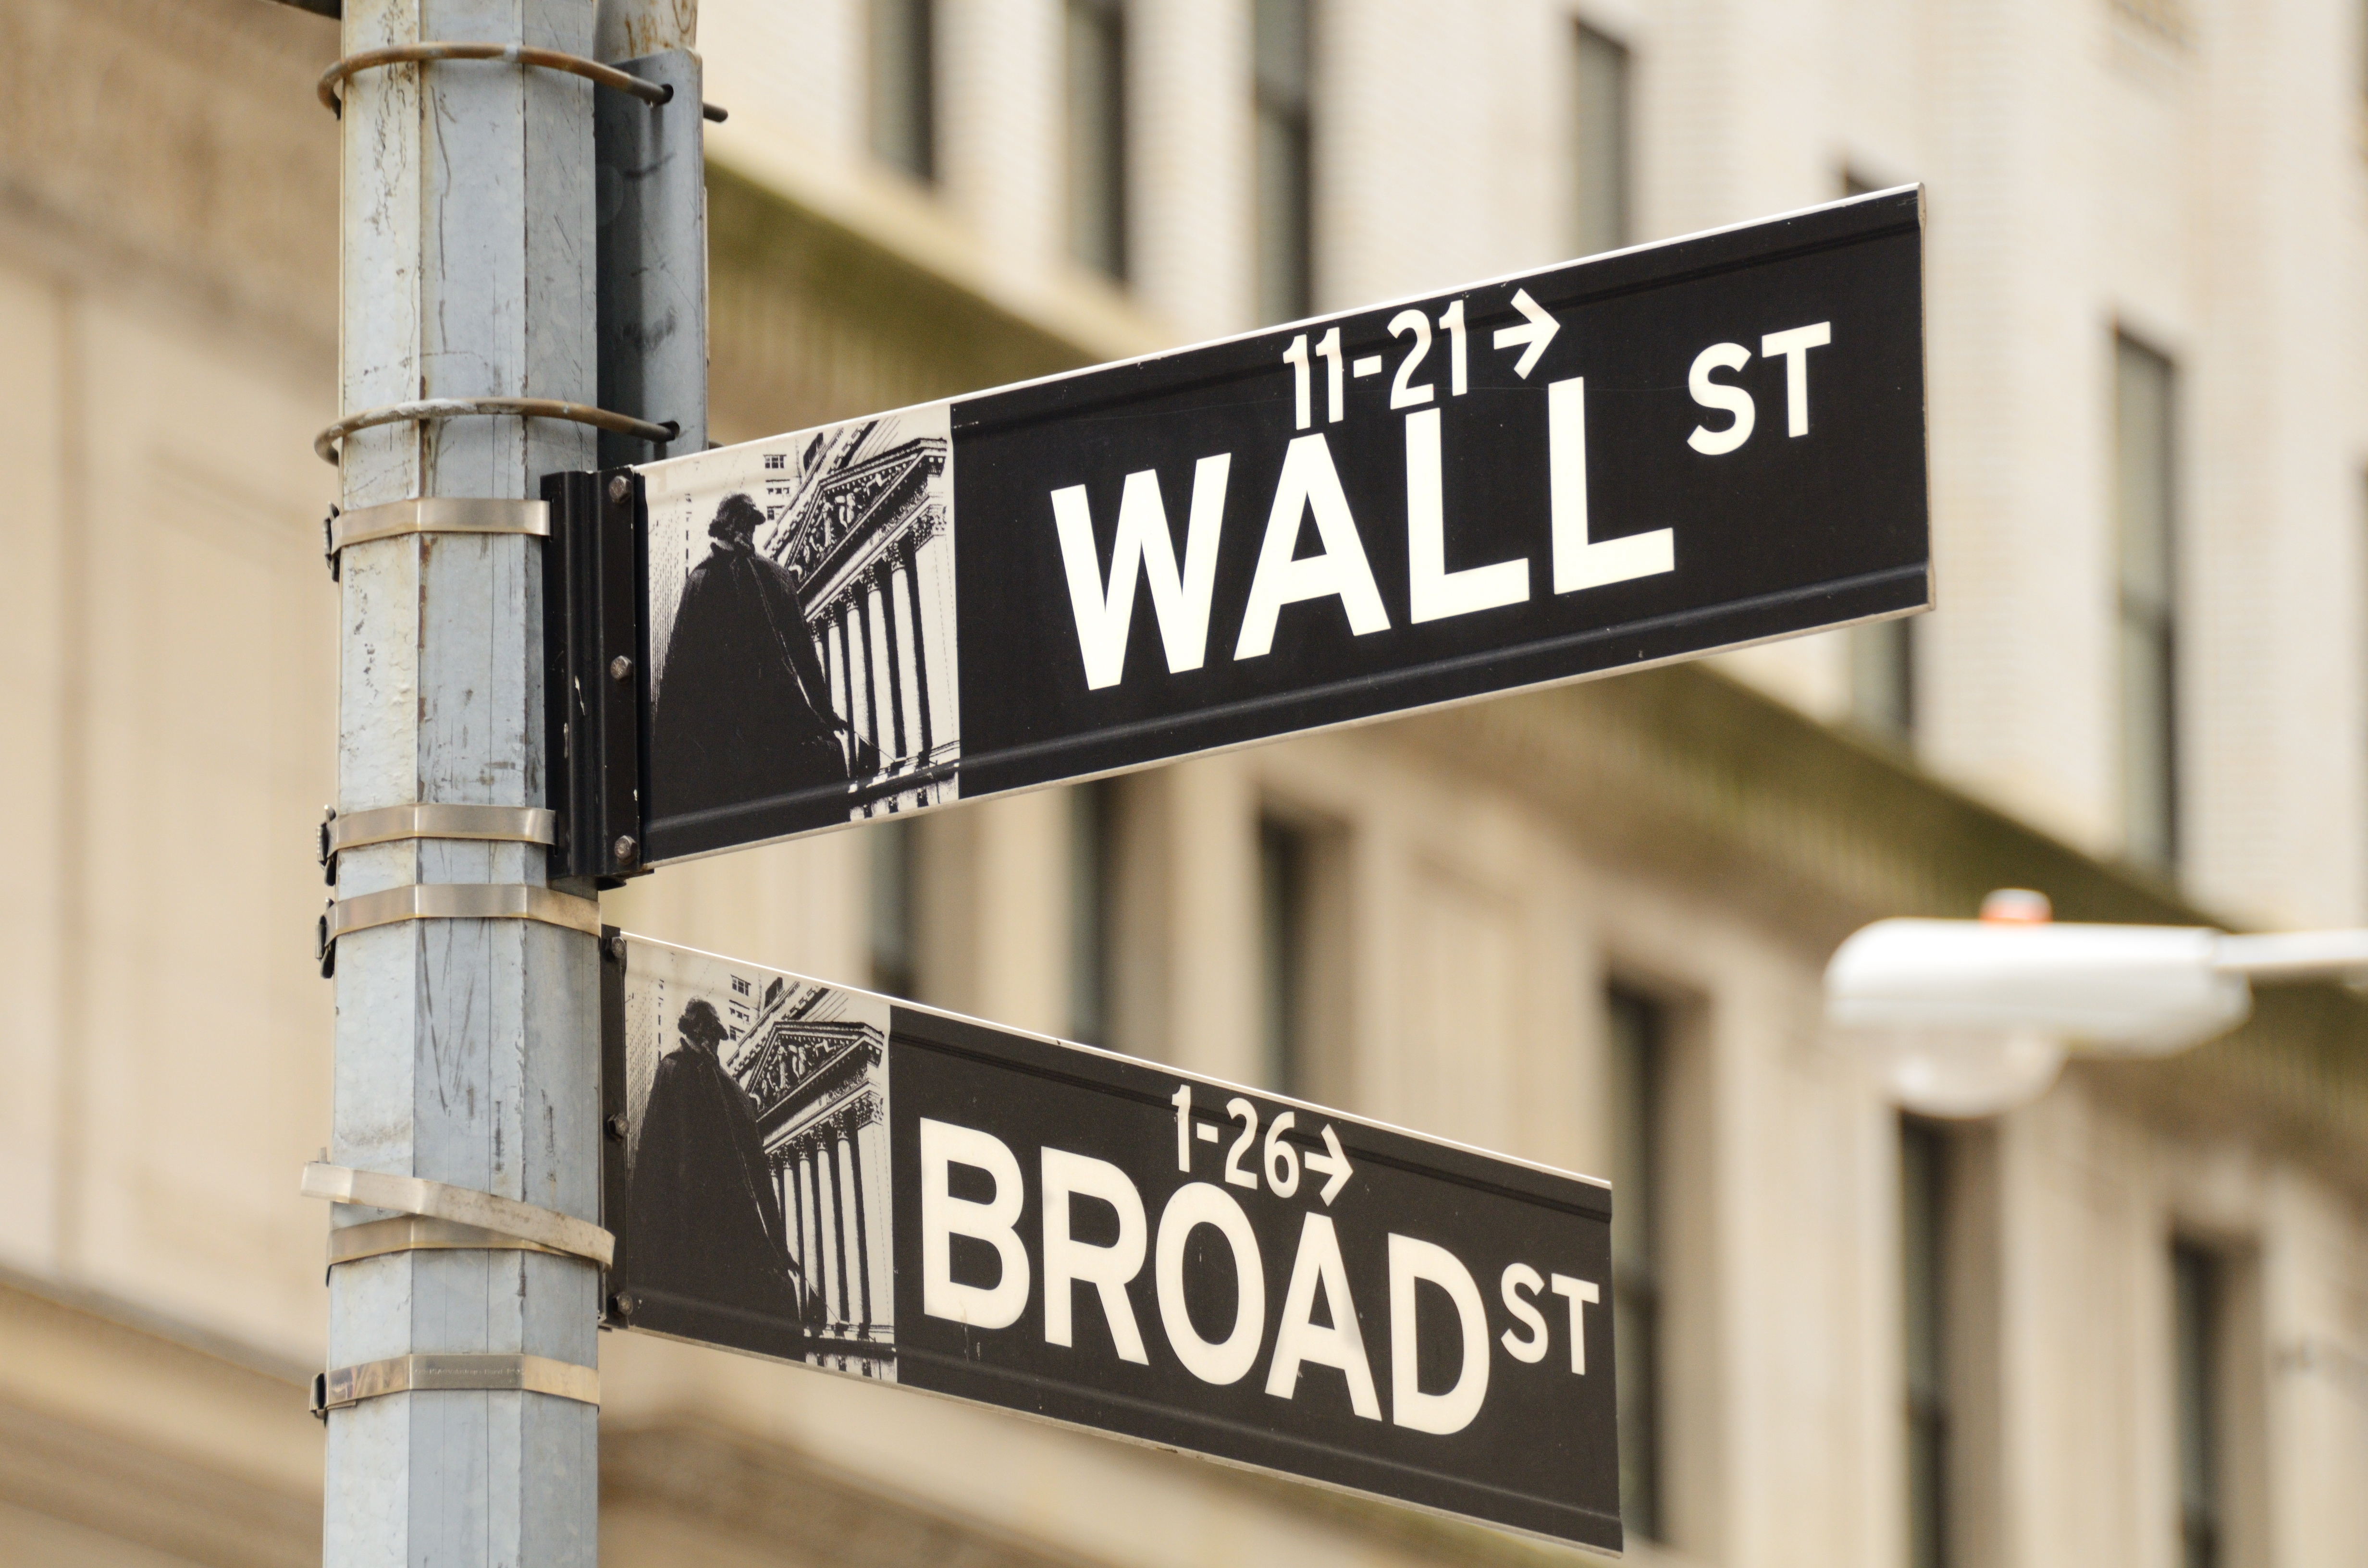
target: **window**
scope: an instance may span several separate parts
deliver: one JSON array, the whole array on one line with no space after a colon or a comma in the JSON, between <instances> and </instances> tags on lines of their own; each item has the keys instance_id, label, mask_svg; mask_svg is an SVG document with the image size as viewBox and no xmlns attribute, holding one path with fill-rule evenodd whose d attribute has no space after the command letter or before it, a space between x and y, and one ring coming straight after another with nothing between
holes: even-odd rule
<instances>
[{"instance_id":1,"label":"window","mask_svg":"<svg viewBox=\"0 0 2368 1568\"><path fill-rule=\"evenodd\" d=\"M1899 1153L1902 1341L1905 1356L1907 1562L1910 1568L1947 1568L1950 1562L1952 1415L1948 1375L1950 1271L1948 1213L1952 1150L1946 1132L1927 1121L1902 1119Z\"/></svg>"},{"instance_id":2,"label":"window","mask_svg":"<svg viewBox=\"0 0 2368 1568\"><path fill-rule=\"evenodd\" d=\"M1666 1006L1652 998L1615 985L1607 995L1613 1210L1613 1299L1621 1503L1625 1530L1648 1540L1667 1540L1662 1485L1663 1309L1663 1140L1668 1022Z\"/></svg>"},{"instance_id":3,"label":"window","mask_svg":"<svg viewBox=\"0 0 2368 1568\"><path fill-rule=\"evenodd\" d=\"M2179 1474L2178 1506L2182 1568L2216 1568L2225 1560L2220 1478L2222 1443L2219 1338L2222 1314L2223 1270L2219 1259L2204 1250L2183 1243L2173 1244L2172 1258L2174 1370Z\"/></svg>"},{"instance_id":4,"label":"window","mask_svg":"<svg viewBox=\"0 0 2368 1568\"><path fill-rule=\"evenodd\" d=\"M871 961L872 988L898 997L917 999L917 946L916 927L916 824L909 818L892 818L871 828Z\"/></svg>"},{"instance_id":5,"label":"window","mask_svg":"<svg viewBox=\"0 0 2368 1568\"><path fill-rule=\"evenodd\" d=\"M936 124L933 0L869 0L870 134L871 151L882 159L925 181L936 177Z\"/></svg>"},{"instance_id":6,"label":"window","mask_svg":"<svg viewBox=\"0 0 2368 1568\"><path fill-rule=\"evenodd\" d=\"M1122 0L1065 0L1065 44L1068 244L1073 257L1115 280L1126 277L1125 19Z\"/></svg>"},{"instance_id":7,"label":"window","mask_svg":"<svg viewBox=\"0 0 2368 1568\"><path fill-rule=\"evenodd\" d=\"M1916 721L1914 620L1898 619L1850 628L1850 642L1851 717L1862 728L1904 745L1912 736Z\"/></svg>"},{"instance_id":8,"label":"window","mask_svg":"<svg viewBox=\"0 0 2368 1568\"><path fill-rule=\"evenodd\" d=\"M1313 313L1312 213L1311 29L1308 0L1254 0L1253 49L1256 131L1256 288L1260 320L1270 323L1292 320Z\"/></svg>"},{"instance_id":9,"label":"window","mask_svg":"<svg viewBox=\"0 0 2368 1568\"><path fill-rule=\"evenodd\" d=\"M2116 338L2115 424L2118 610L2123 816L2127 854L2138 863L2166 869L2175 862L2178 848L2175 540L2174 535L2174 392L2172 366L2161 356L2124 336Z\"/></svg>"},{"instance_id":10,"label":"window","mask_svg":"<svg viewBox=\"0 0 2368 1568\"><path fill-rule=\"evenodd\" d=\"M1109 1046L1113 870L1116 781L1104 779L1079 785L1070 790L1070 1030L1073 1039L1094 1044Z\"/></svg>"},{"instance_id":11,"label":"window","mask_svg":"<svg viewBox=\"0 0 2368 1568\"><path fill-rule=\"evenodd\" d=\"M1261 819L1259 829L1260 1005L1266 1085L1280 1093L1304 1096L1310 1090L1310 1055L1307 1027L1310 912L1309 908L1310 836L1305 831L1269 817Z\"/></svg>"},{"instance_id":12,"label":"window","mask_svg":"<svg viewBox=\"0 0 2368 1568\"><path fill-rule=\"evenodd\" d=\"M1574 254L1581 256L1619 248L1630 242L1630 59L1626 47L1581 23L1576 24L1572 62L1573 138L1572 240Z\"/></svg>"}]
</instances>

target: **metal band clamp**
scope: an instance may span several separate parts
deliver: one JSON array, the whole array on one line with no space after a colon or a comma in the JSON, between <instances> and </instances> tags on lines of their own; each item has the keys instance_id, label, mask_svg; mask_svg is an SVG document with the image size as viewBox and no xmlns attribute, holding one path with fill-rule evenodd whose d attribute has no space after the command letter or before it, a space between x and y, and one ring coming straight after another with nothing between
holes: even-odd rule
<instances>
[{"instance_id":1,"label":"metal band clamp","mask_svg":"<svg viewBox=\"0 0 2368 1568\"><path fill-rule=\"evenodd\" d=\"M670 85L650 83L610 66L556 51L486 42L426 42L362 51L337 61L322 75L315 88L318 97L332 113L342 119L342 96L337 90L345 79L361 71L402 63L446 60L494 60L575 74L601 85L639 97L655 108L671 102L674 95ZM727 118L726 111L714 105L702 105L702 118L719 124Z\"/></svg>"},{"instance_id":2,"label":"metal band clamp","mask_svg":"<svg viewBox=\"0 0 2368 1568\"><path fill-rule=\"evenodd\" d=\"M316 87L317 97L331 112L342 119L341 84L358 72L397 64L438 61L490 60L574 74L606 87L629 94L656 107L672 101L672 86L643 81L619 69L558 51L503 43L436 41L387 47L358 52L336 61L320 78Z\"/></svg>"},{"instance_id":3,"label":"metal band clamp","mask_svg":"<svg viewBox=\"0 0 2368 1568\"><path fill-rule=\"evenodd\" d=\"M349 546L384 539L417 534L517 534L548 539L550 532L549 504L543 500L457 497L415 497L346 512L333 506L324 522L324 554L333 581L340 579L340 551Z\"/></svg>"},{"instance_id":4,"label":"metal band clamp","mask_svg":"<svg viewBox=\"0 0 2368 1568\"><path fill-rule=\"evenodd\" d=\"M438 496L411 498L343 512L331 521L328 543L333 553L353 544L413 533L500 533L548 537L550 530L549 504L541 499L509 499Z\"/></svg>"},{"instance_id":5,"label":"metal band clamp","mask_svg":"<svg viewBox=\"0 0 2368 1568\"><path fill-rule=\"evenodd\" d=\"M313 1413L324 1420L329 1411L347 1408L369 1399L406 1392L484 1391L537 1392L596 1406L600 1403L598 1369L528 1354L447 1354L404 1355L329 1370L314 1377L311 1403Z\"/></svg>"},{"instance_id":6,"label":"metal band clamp","mask_svg":"<svg viewBox=\"0 0 2368 1568\"><path fill-rule=\"evenodd\" d=\"M402 804L342 814L330 808L320 828L319 859L332 886L336 880L336 858L344 850L382 843L414 839L517 842L551 846L556 842L557 814L549 808L450 803Z\"/></svg>"},{"instance_id":7,"label":"metal band clamp","mask_svg":"<svg viewBox=\"0 0 2368 1568\"><path fill-rule=\"evenodd\" d=\"M358 1170L315 1160L304 1167L301 1187L302 1195L345 1204L382 1209L493 1233L547 1250L584 1258L607 1268L614 1259L615 1237L592 1222L552 1210L488 1193L419 1177ZM332 1261L346 1261L336 1257L333 1241Z\"/></svg>"},{"instance_id":8,"label":"metal band clamp","mask_svg":"<svg viewBox=\"0 0 2368 1568\"><path fill-rule=\"evenodd\" d=\"M475 415L558 419L587 425L655 444L668 443L681 433L678 422L654 423L588 405L555 399L489 396L485 397L428 399L385 405L350 414L321 431L313 444L317 456L334 465L339 461L338 442L359 430L393 423L419 422Z\"/></svg>"},{"instance_id":9,"label":"metal band clamp","mask_svg":"<svg viewBox=\"0 0 2368 1568\"><path fill-rule=\"evenodd\" d=\"M390 924L422 919L521 919L548 924L598 937L600 932L598 902L532 885L495 883L454 883L450 884L407 884L331 902L317 926L316 949L324 979L335 975L335 945L341 936Z\"/></svg>"},{"instance_id":10,"label":"metal band clamp","mask_svg":"<svg viewBox=\"0 0 2368 1568\"><path fill-rule=\"evenodd\" d=\"M575 1256L564 1249L482 1227L405 1213L393 1218L330 1229L327 1246L328 1267L403 1252L459 1250L534 1252L552 1256Z\"/></svg>"}]
</instances>

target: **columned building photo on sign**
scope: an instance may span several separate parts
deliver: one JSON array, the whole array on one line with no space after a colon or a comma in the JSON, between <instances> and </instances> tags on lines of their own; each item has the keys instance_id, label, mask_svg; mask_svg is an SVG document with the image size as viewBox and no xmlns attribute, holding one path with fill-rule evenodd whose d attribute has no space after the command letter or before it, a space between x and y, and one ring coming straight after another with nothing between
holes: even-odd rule
<instances>
[{"instance_id":1,"label":"columned building photo on sign","mask_svg":"<svg viewBox=\"0 0 2368 1568\"><path fill-rule=\"evenodd\" d=\"M885 1218L888 1214L884 1028L871 1019L809 1019L804 1013L827 994L776 981L767 994L766 1007L744 1038L735 1071L759 1109L758 1125L793 1241L792 1260L809 1303L808 1326L817 1338L810 1358L841 1369L893 1378L894 1309Z\"/></svg>"},{"instance_id":2,"label":"columned building photo on sign","mask_svg":"<svg viewBox=\"0 0 2368 1568\"><path fill-rule=\"evenodd\" d=\"M1866 1040L1828 1022L1823 975L1846 937L1889 916L1971 919L1995 889L2045 893L2055 919L2278 934L2368 926L2368 15L2351 0L669 0L696 28L705 102L709 436L773 458L723 494L653 509L649 575L677 593L714 550L804 620L766 692L795 686L835 831L666 867L599 895L601 924L719 959L633 1023L635 1114L663 1077L713 1088L746 1191L689 1221L735 1224L800 1319L769 1358L626 1330L599 1335L598 1549L604 1563L1543 1568L1578 1551L894 1387L884 1003L825 1006L792 976L905 998L1612 1182L1612 1361L1625 1556L1653 1568L2352 1568L2368 1541L2368 997L2340 983L2261 985L2243 1024L2173 1056L2077 1057L2025 1105L1955 1118L1902 1104ZM316 92L364 10L472 37L513 10L393 0L9 0L0 6L0 730L11 850L0 939L0 1563L157 1568L321 1562L326 1437L307 1392L331 1360L323 1205L297 1184L332 1133L337 1003L313 947L325 893L312 836L338 778L340 594L321 556L338 476L312 445L339 408L341 129ZM1907 186L1922 187L1931 612L1006 797L962 801L951 417L964 394ZM392 68L409 74L527 69L480 59ZM1785 321L1704 326L1754 346Z\"/></svg>"},{"instance_id":3,"label":"columned building photo on sign","mask_svg":"<svg viewBox=\"0 0 2368 1568\"><path fill-rule=\"evenodd\" d=\"M945 494L949 443L941 434L906 434L906 421L887 418L834 436L817 435L799 456L793 474L786 452L767 457L769 555L800 575L804 610L828 676L832 703L845 729L849 776L859 781L854 815L866 816L953 799L953 771L960 759L958 666L955 654L951 528Z\"/></svg>"}]
</instances>

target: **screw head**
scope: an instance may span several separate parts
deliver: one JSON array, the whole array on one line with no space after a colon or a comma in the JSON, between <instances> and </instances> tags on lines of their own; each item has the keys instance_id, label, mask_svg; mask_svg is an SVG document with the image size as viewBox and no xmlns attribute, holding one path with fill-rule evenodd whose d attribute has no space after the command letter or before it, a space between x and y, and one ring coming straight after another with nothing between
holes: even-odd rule
<instances>
[{"instance_id":1,"label":"screw head","mask_svg":"<svg viewBox=\"0 0 2368 1568\"><path fill-rule=\"evenodd\" d=\"M631 835L620 835L614 841L614 858L620 864L631 864L635 860L638 850L637 841Z\"/></svg>"},{"instance_id":2,"label":"screw head","mask_svg":"<svg viewBox=\"0 0 2368 1568\"><path fill-rule=\"evenodd\" d=\"M622 1142L627 1139L629 1125L626 1118L621 1112L607 1117L605 1124L608 1135L612 1141Z\"/></svg>"},{"instance_id":3,"label":"screw head","mask_svg":"<svg viewBox=\"0 0 2368 1568\"><path fill-rule=\"evenodd\" d=\"M607 946L609 955L613 960L620 963L625 960L627 951L625 939L621 934L612 936L608 939Z\"/></svg>"},{"instance_id":4,"label":"screw head","mask_svg":"<svg viewBox=\"0 0 2368 1568\"><path fill-rule=\"evenodd\" d=\"M611 502L622 503L631 494L631 481L624 474L616 474L609 479L608 486L608 495Z\"/></svg>"},{"instance_id":5,"label":"screw head","mask_svg":"<svg viewBox=\"0 0 2368 1568\"><path fill-rule=\"evenodd\" d=\"M629 656L620 654L611 660L609 666L609 672L612 680L621 683L629 679L632 672L633 665L632 661Z\"/></svg>"},{"instance_id":6,"label":"screw head","mask_svg":"<svg viewBox=\"0 0 2368 1568\"><path fill-rule=\"evenodd\" d=\"M611 1314L621 1320L630 1320L638 1303L631 1291L620 1291L610 1297Z\"/></svg>"}]
</instances>

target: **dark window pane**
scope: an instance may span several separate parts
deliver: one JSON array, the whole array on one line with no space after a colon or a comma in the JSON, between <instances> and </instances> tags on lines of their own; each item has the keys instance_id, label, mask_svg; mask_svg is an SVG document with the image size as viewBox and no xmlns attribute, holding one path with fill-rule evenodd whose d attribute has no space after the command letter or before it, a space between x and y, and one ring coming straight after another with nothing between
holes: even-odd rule
<instances>
[{"instance_id":1,"label":"dark window pane","mask_svg":"<svg viewBox=\"0 0 2368 1568\"><path fill-rule=\"evenodd\" d=\"M1902 1337L1905 1358L1908 1562L1910 1568L1946 1568L1949 1562L1949 1455L1951 1411L1948 1398L1946 1305L1949 1283L1946 1247L1949 1150L1945 1133L1930 1124L1909 1119L1901 1124L1900 1167L1902 1295Z\"/></svg>"},{"instance_id":2,"label":"dark window pane","mask_svg":"<svg viewBox=\"0 0 2368 1568\"><path fill-rule=\"evenodd\" d=\"M2203 1250L2183 1244L2175 1245L2172 1256L2176 1416L2178 1426L2179 1505L2183 1568L2219 1568L2222 1528L2218 1475L2220 1441L2218 1381L2221 1269L2217 1259Z\"/></svg>"},{"instance_id":3,"label":"dark window pane","mask_svg":"<svg viewBox=\"0 0 2368 1568\"><path fill-rule=\"evenodd\" d=\"M926 181L936 174L935 136L934 0L869 0L869 131L874 154Z\"/></svg>"},{"instance_id":4,"label":"dark window pane","mask_svg":"<svg viewBox=\"0 0 2368 1568\"><path fill-rule=\"evenodd\" d=\"M2124 824L2128 855L2139 863L2168 869L2178 850L2175 516L2174 376L2169 360L2126 337L2116 337L2115 490Z\"/></svg>"},{"instance_id":5,"label":"dark window pane","mask_svg":"<svg viewBox=\"0 0 2368 1568\"><path fill-rule=\"evenodd\" d=\"M1583 24L1577 24L1573 59L1573 198L1572 233L1574 253L1582 256L1617 248L1630 242L1629 185L1630 97L1628 51L1625 47Z\"/></svg>"},{"instance_id":6,"label":"dark window pane","mask_svg":"<svg viewBox=\"0 0 2368 1568\"><path fill-rule=\"evenodd\" d=\"M1312 313L1312 229L1311 40L1307 0L1255 0L1253 31L1256 185L1255 233L1258 306L1262 322L1288 321Z\"/></svg>"},{"instance_id":7,"label":"dark window pane","mask_svg":"<svg viewBox=\"0 0 2368 1568\"><path fill-rule=\"evenodd\" d=\"M901 997L917 999L916 930L916 834L914 821L893 819L869 829L871 840L871 963L872 988Z\"/></svg>"},{"instance_id":8,"label":"dark window pane","mask_svg":"<svg viewBox=\"0 0 2368 1568\"><path fill-rule=\"evenodd\" d=\"M1125 34L1123 7L1117 0L1066 0L1065 43L1068 242L1071 253L1076 260L1117 280L1126 277Z\"/></svg>"},{"instance_id":9,"label":"dark window pane","mask_svg":"<svg viewBox=\"0 0 2368 1568\"><path fill-rule=\"evenodd\" d=\"M1108 779L1077 786L1070 791L1071 1030L1073 1038L1091 1044L1109 1045L1110 931L1113 867L1112 829L1115 783Z\"/></svg>"},{"instance_id":10,"label":"dark window pane","mask_svg":"<svg viewBox=\"0 0 2368 1568\"><path fill-rule=\"evenodd\" d=\"M1306 832L1269 818L1261 820L1259 834L1261 1016L1266 1085L1281 1093L1303 1096L1311 1088L1306 1033L1310 846Z\"/></svg>"},{"instance_id":11,"label":"dark window pane","mask_svg":"<svg viewBox=\"0 0 2368 1568\"><path fill-rule=\"evenodd\" d=\"M1614 1327L1622 1509L1625 1529L1645 1539L1665 1540L1661 1493L1662 1358L1660 1179L1667 1018L1661 1003L1616 986L1607 994L1608 1061L1612 1137Z\"/></svg>"},{"instance_id":12,"label":"dark window pane","mask_svg":"<svg viewBox=\"0 0 2368 1568\"><path fill-rule=\"evenodd\" d=\"M1911 737L1915 722L1915 621L1902 618L1853 628L1850 631L1852 716L1863 728L1902 744Z\"/></svg>"}]
</instances>

